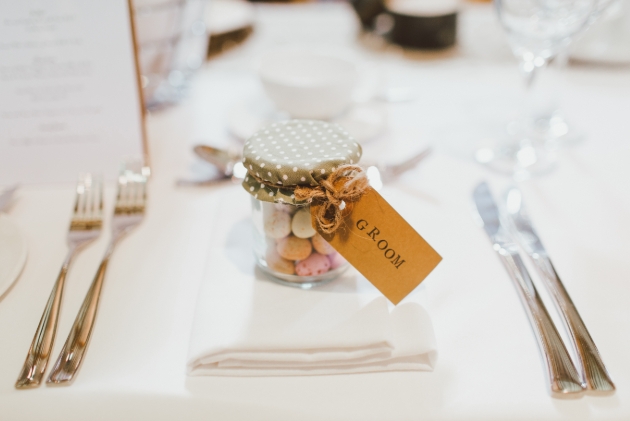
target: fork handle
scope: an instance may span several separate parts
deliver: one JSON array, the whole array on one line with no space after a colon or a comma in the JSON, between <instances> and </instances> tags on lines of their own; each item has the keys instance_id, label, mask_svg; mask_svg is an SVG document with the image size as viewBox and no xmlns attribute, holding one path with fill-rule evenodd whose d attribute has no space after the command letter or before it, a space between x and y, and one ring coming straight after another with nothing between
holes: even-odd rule
<instances>
[{"instance_id":1,"label":"fork handle","mask_svg":"<svg viewBox=\"0 0 630 421\"><path fill-rule=\"evenodd\" d=\"M530 256L541 277L552 294L559 310L573 338L584 373L586 385L589 390L606 393L615 391L615 386L606 369L598 350L583 321L557 273L550 259L544 254L531 253Z\"/></svg>"},{"instance_id":2,"label":"fork handle","mask_svg":"<svg viewBox=\"0 0 630 421\"><path fill-rule=\"evenodd\" d=\"M557 330L542 301L520 256L516 253L501 249L498 253L512 278L524 304L528 310L531 324L535 331L539 345L546 363L552 395L561 395L581 393L584 388L580 377Z\"/></svg>"},{"instance_id":3,"label":"fork handle","mask_svg":"<svg viewBox=\"0 0 630 421\"><path fill-rule=\"evenodd\" d=\"M53 348L66 276L72 259L74 257L76 250L72 248L68 253L50 295L36 331L22 369L14 387L18 389L24 389L36 387L40 384L46 369Z\"/></svg>"},{"instance_id":4,"label":"fork handle","mask_svg":"<svg viewBox=\"0 0 630 421\"><path fill-rule=\"evenodd\" d=\"M59 356L48 378L47 383L58 384L62 384L70 382L74 377L78 371L85 355L96 317L100 296L105 275L111 253L111 246L100 265L94 279L75 320L69 335Z\"/></svg>"}]
</instances>

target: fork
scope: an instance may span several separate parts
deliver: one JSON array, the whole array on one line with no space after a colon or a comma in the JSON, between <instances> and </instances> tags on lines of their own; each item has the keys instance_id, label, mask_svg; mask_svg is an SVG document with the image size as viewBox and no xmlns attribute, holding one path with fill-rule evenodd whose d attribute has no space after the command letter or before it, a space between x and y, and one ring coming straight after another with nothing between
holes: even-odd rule
<instances>
[{"instance_id":1,"label":"fork","mask_svg":"<svg viewBox=\"0 0 630 421\"><path fill-rule=\"evenodd\" d=\"M100 296L108 264L117 243L143 220L145 210L147 177L142 173L126 169L122 172L118 180L118 191L112 223L112 237L94 279L75 320L69 335L61 352L47 380L47 384L66 384L73 380L79 369L84 358L94 325Z\"/></svg>"},{"instance_id":2,"label":"fork","mask_svg":"<svg viewBox=\"0 0 630 421\"><path fill-rule=\"evenodd\" d=\"M69 249L47 303L32 342L21 372L15 385L16 388L21 389L37 387L41 382L47 366L54 343L65 281L68 270L73 259L85 246L96 239L101 233L103 216L102 183L100 178L93 178L90 174L80 177L76 191L76 199L67 239Z\"/></svg>"}]
</instances>

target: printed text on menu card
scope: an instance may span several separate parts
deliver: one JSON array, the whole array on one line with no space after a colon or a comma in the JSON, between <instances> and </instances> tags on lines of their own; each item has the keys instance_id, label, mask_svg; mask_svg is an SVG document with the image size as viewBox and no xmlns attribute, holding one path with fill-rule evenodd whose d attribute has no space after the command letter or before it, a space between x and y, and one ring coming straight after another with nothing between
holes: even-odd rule
<instances>
[{"instance_id":1,"label":"printed text on menu card","mask_svg":"<svg viewBox=\"0 0 630 421\"><path fill-rule=\"evenodd\" d=\"M113 178L123 157L143 155L143 124L134 54L128 0L0 0L0 185L16 183L66 182L75 180L79 172L95 172Z\"/></svg>"}]
</instances>

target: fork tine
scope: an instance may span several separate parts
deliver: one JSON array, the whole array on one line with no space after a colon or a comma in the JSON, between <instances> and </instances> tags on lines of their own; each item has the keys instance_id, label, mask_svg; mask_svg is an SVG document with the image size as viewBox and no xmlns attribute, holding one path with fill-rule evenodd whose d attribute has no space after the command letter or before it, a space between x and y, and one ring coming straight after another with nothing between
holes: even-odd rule
<instances>
[{"instance_id":1,"label":"fork tine","mask_svg":"<svg viewBox=\"0 0 630 421\"><path fill-rule=\"evenodd\" d=\"M91 190L89 200L88 214L87 215L89 219L94 219L96 216L96 202L98 195L98 187L96 184L96 180L92 178Z\"/></svg>"},{"instance_id":2,"label":"fork tine","mask_svg":"<svg viewBox=\"0 0 630 421\"><path fill-rule=\"evenodd\" d=\"M80 204L80 200L82 195L83 189L83 181L82 176L77 183L75 199L75 204L74 208L73 215L74 216L78 215Z\"/></svg>"},{"instance_id":3,"label":"fork tine","mask_svg":"<svg viewBox=\"0 0 630 421\"><path fill-rule=\"evenodd\" d=\"M128 207L129 197L129 180L125 174L121 174L119 178L118 193L117 201L116 205L117 211L124 211Z\"/></svg>"},{"instance_id":4,"label":"fork tine","mask_svg":"<svg viewBox=\"0 0 630 421\"><path fill-rule=\"evenodd\" d=\"M89 174L83 174L80 179L77 185L77 195L75 209L75 213L73 217L81 219L86 217L86 211L88 204L88 198L90 193L89 178Z\"/></svg>"},{"instance_id":5,"label":"fork tine","mask_svg":"<svg viewBox=\"0 0 630 421\"><path fill-rule=\"evenodd\" d=\"M84 220L88 220L91 216L91 205L93 194L92 179L90 174L87 174L85 178L85 193L83 211L81 216Z\"/></svg>"},{"instance_id":6,"label":"fork tine","mask_svg":"<svg viewBox=\"0 0 630 421\"><path fill-rule=\"evenodd\" d=\"M126 209L128 212L133 205L134 189L135 185L133 181L129 179L129 176L127 179L126 189L126 193L125 202Z\"/></svg>"},{"instance_id":7,"label":"fork tine","mask_svg":"<svg viewBox=\"0 0 630 421\"><path fill-rule=\"evenodd\" d=\"M142 211L144 206L144 183L142 180L138 180L136 184L137 184L136 191L136 202L135 206L137 211Z\"/></svg>"},{"instance_id":8,"label":"fork tine","mask_svg":"<svg viewBox=\"0 0 630 421\"><path fill-rule=\"evenodd\" d=\"M86 218L90 220L95 219L96 215L94 211L94 204L95 198L99 192L96 190L97 186L95 184L95 178L90 174L88 181L88 194L87 198L88 200L86 204Z\"/></svg>"},{"instance_id":9,"label":"fork tine","mask_svg":"<svg viewBox=\"0 0 630 421\"><path fill-rule=\"evenodd\" d=\"M146 204L147 196L147 181L145 177L140 183L140 204L143 209Z\"/></svg>"},{"instance_id":10,"label":"fork tine","mask_svg":"<svg viewBox=\"0 0 630 421\"><path fill-rule=\"evenodd\" d=\"M85 216L86 220L88 220L92 218L93 214L93 208L92 210L94 199L95 193L94 189L93 180L91 177L87 180L88 190L86 199L86 206L85 210L86 210Z\"/></svg>"},{"instance_id":11,"label":"fork tine","mask_svg":"<svg viewBox=\"0 0 630 421\"><path fill-rule=\"evenodd\" d=\"M91 211L93 219L101 219L100 209L102 205L103 199L103 183L99 177L95 177L93 181L93 186L94 192L92 200L92 211Z\"/></svg>"},{"instance_id":12,"label":"fork tine","mask_svg":"<svg viewBox=\"0 0 630 421\"><path fill-rule=\"evenodd\" d=\"M80 211L82 208L82 199L84 194L85 188L84 190L83 178L80 178L77 183L75 198L75 205L74 210L73 217L77 217L80 213Z\"/></svg>"},{"instance_id":13,"label":"fork tine","mask_svg":"<svg viewBox=\"0 0 630 421\"><path fill-rule=\"evenodd\" d=\"M138 195L137 188L137 183L134 179L130 182L129 195L129 204L128 204L130 212L134 212L136 208L137 204L137 199Z\"/></svg>"},{"instance_id":14,"label":"fork tine","mask_svg":"<svg viewBox=\"0 0 630 421\"><path fill-rule=\"evenodd\" d=\"M123 192L125 188L126 182L126 178L124 174L120 174L118 178L117 194L116 199L116 207L121 206L122 206L123 194Z\"/></svg>"},{"instance_id":15,"label":"fork tine","mask_svg":"<svg viewBox=\"0 0 630 421\"><path fill-rule=\"evenodd\" d=\"M98 180L98 195L96 196L97 202L96 207L96 211L99 219L103 219L103 193L104 195L103 186L103 182L102 177L99 176Z\"/></svg>"}]
</instances>

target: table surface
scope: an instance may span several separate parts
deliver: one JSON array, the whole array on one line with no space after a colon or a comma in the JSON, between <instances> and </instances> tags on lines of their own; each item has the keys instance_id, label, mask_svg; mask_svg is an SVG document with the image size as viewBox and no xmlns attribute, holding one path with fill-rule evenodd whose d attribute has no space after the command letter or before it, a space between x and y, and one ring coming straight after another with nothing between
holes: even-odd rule
<instances>
[{"instance_id":1,"label":"table surface","mask_svg":"<svg viewBox=\"0 0 630 421\"><path fill-rule=\"evenodd\" d=\"M519 73L490 7L486 5L468 6L460 17L459 48L448 53L412 54L381 46L375 40L357 39L357 25L349 7L341 3L286 6L257 6L257 28L252 40L211 62L194 78L190 97L179 105L149 116L148 123L153 168L148 215L140 228L120 244L110 264L90 349L78 378L70 387L44 387L22 392L12 388L65 252L65 233L74 193L71 186L23 187L10 213L29 241L29 259L20 279L0 303L0 336L3 342L0 363L0 420L244 419L301 420L555 420L630 420L630 264L627 255L630 250L630 141L630 73L628 69L573 65L548 85L559 89L566 114L586 136L583 142L560 151L558 168L550 175L521 183L531 214L572 297L597 344L619 390L612 396L562 400L549 397L541 358L515 290L482 231L471 218L470 194L475 184L485 178L499 189L509 181L472 162L473 149L516 109L520 93ZM394 161L432 142L437 153L415 170L381 192L445 258L415 294L433 318L440 356L434 372L398 372L354 375L267 378L187 377L185 371L189 337L197 295L212 237L213 211L230 186L209 188L176 188L173 179L189 172L192 160L189 145L202 140L223 146L231 140L225 125L231 106L262 93L254 72L256 59L269 47L299 42L315 43L349 49L364 64L378 69L388 87L413 87L416 101L387 105L390 125L383 138L366 145L366 154ZM106 234L77 258L68 278L54 356L58 355L106 245ZM113 186L108 189L108 209L113 202Z\"/></svg>"}]
</instances>

